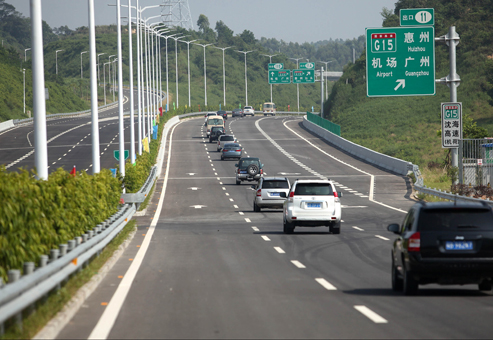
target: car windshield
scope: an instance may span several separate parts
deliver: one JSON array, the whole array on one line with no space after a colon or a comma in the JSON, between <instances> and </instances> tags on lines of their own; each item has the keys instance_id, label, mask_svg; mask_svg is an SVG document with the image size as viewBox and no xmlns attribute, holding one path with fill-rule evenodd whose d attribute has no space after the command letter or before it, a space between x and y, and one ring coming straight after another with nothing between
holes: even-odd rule
<instances>
[{"instance_id":1,"label":"car windshield","mask_svg":"<svg viewBox=\"0 0 493 340\"><path fill-rule=\"evenodd\" d=\"M217 114L222 114L220 115L225 114L226 114L226 111L218 111Z\"/></svg>"},{"instance_id":2,"label":"car windshield","mask_svg":"<svg viewBox=\"0 0 493 340\"><path fill-rule=\"evenodd\" d=\"M260 163L258 159L245 159L240 161L239 166L240 169L246 169L250 164L254 164L259 165L259 163Z\"/></svg>"},{"instance_id":3,"label":"car windshield","mask_svg":"<svg viewBox=\"0 0 493 340\"><path fill-rule=\"evenodd\" d=\"M421 231L432 231L462 230L493 230L493 214L490 209L472 208L459 208L429 209L424 209L419 213L418 229Z\"/></svg>"},{"instance_id":4,"label":"car windshield","mask_svg":"<svg viewBox=\"0 0 493 340\"><path fill-rule=\"evenodd\" d=\"M298 183L296 186L294 195L310 195L314 196L321 195L325 196L329 195L333 195L333 192L332 187L330 183Z\"/></svg>"},{"instance_id":5,"label":"car windshield","mask_svg":"<svg viewBox=\"0 0 493 340\"><path fill-rule=\"evenodd\" d=\"M234 137L232 136L222 136L220 139L220 141L234 141Z\"/></svg>"},{"instance_id":6,"label":"car windshield","mask_svg":"<svg viewBox=\"0 0 493 340\"><path fill-rule=\"evenodd\" d=\"M262 186L262 188L268 189L272 188L289 189L289 186L287 181L285 180L264 180Z\"/></svg>"},{"instance_id":7,"label":"car windshield","mask_svg":"<svg viewBox=\"0 0 493 340\"><path fill-rule=\"evenodd\" d=\"M222 124L222 120L220 119L216 119L212 118L208 120L208 124L211 125L215 125Z\"/></svg>"},{"instance_id":8,"label":"car windshield","mask_svg":"<svg viewBox=\"0 0 493 340\"><path fill-rule=\"evenodd\" d=\"M266 109L270 109L273 108L273 104L264 104L264 108Z\"/></svg>"}]
</instances>

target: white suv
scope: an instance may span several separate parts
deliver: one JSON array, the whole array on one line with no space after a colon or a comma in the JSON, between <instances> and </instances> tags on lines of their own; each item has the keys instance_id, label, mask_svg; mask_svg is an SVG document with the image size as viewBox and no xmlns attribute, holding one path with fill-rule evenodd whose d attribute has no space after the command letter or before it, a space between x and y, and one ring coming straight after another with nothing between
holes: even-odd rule
<instances>
[{"instance_id":1,"label":"white suv","mask_svg":"<svg viewBox=\"0 0 493 340\"><path fill-rule=\"evenodd\" d=\"M245 106L243 110L243 113L245 116L248 115L254 116L255 115L254 108L251 106Z\"/></svg>"},{"instance_id":2,"label":"white suv","mask_svg":"<svg viewBox=\"0 0 493 340\"><path fill-rule=\"evenodd\" d=\"M293 232L296 226L306 226L310 227L321 226L328 226L332 234L339 234L341 226L341 203L340 199L342 193L337 192L333 182L329 180L296 180L293 184L288 194L281 193L281 197L288 196L283 206L283 221L284 233L289 234Z\"/></svg>"}]
</instances>

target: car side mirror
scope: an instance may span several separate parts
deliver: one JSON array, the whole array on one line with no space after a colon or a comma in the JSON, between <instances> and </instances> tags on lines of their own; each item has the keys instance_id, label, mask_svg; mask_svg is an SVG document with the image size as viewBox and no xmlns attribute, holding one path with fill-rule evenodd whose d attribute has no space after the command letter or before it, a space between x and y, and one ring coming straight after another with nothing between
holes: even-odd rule
<instances>
[{"instance_id":1,"label":"car side mirror","mask_svg":"<svg viewBox=\"0 0 493 340\"><path fill-rule=\"evenodd\" d=\"M400 225L398 224L390 224L389 226L388 224L387 230L396 234L400 234Z\"/></svg>"},{"instance_id":2,"label":"car side mirror","mask_svg":"<svg viewBox=\"0 0 493 340\"><path fill-rule=\"evenodd\" d=\"M264 166L264 164L261 164L262 169Z\"/></svg>"},{"instance_id":3,"label":"car side mirror","mask_svg":"<svg viewBox=\"0 0 493 340\"><path fill-rule=\"evenodd\" d=\"M343 192L337 192L338 197L341 198L343 197Z\"/></svg>"},{"instance_id":4,"label":"car side mirror","mask_svg":"<svg viewBox=\"0 0 493 340\"><path fill-rule=\"evenodd\" d=\"M287 198L287 196L285 192L280 192L280 197L285 198Z\"/></svg>"},{"instance_id":5,"label":"car side mirror","mask_svg":"<svg viewBox=\"0 0 493 340\"><path fill-rule=\"evenodd\" d=\"M235 164L235 167L238 167L238 164Z\"/></svg>"}]
</instances>

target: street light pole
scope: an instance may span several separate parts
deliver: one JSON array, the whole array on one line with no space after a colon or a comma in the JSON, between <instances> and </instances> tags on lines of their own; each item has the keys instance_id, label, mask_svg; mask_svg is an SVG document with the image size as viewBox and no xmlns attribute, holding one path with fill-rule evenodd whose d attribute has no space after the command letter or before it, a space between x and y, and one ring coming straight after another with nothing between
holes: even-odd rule
<instances>
[{"instance_id":1,"label":"street light pole","mask_svg":"<svg viewBox=\"0 0 493 340\"><path fill-rule=\"evenodd\" d=\"M297 108L298 113L300 111L299 98L299 84L297 84L297 104L298 110ZM290 58L288 59L296 60L297 66L297 70L299 67L299 60L304 59L305 58Z\"/></svg>"},{"instance_id":2,"label":"street light pole","mask_svg":"<svg viewBox=\"0 0 493 340\"><path fill-rule=\"evenodd\" d=\"M203 47L204 63L204 84L205 98L205 102L206 110L208 105L207 94L207 82L206 63L206 57L205 48L208 46L213 45L212 43L208 44L203 44L193 43L196 45L201 46Z\"/></svg>"},{"instance_id":3,"label":"street light pole","mask_svg":"<svg viewBox=\"0 0 493 340\"><path fill-rule=\"evenodd\" d=\"M246 51L240 51L236 50L238 51L236 52L243 53L245 57L245 94L246 106L248 106L248 94L247 71L246 55L251 52L253 52L256 50Z\"/></svg>"},{"instance_id":4,"label":"street light pole","mask_svg":"<svg viewBox=\"0 0 493 340\"><path fill-rule=\"evenodd\" d=\"M118 81L118 87L119 91L118 96L118 105L119 127L119 167L120 173L123 178L125 177L125 171L124 142L125 144L124 135L123 96L122 59L122 47L121 24L121 0L117 0L116 18L117 22L117 41ZM125 192L125 188L123 188L123 192Z\"/></svg>"},{"instance_id":5,"label":"street light pole","mask_svg":"<svg viewBox=\"0 0 493 340\"><path fill-rule=\"evenodd\" d=\"M334 60L330 61L326 61L328 62L320 61L318 62L323 63L325 64L325 71L328 71L328 64L334 61ZM328 88L327 84L325 84L325 100L329 99L328 98L328 92L327 88ZM324 83L325 81L325 76L324 78Z\"/></svg>"},{"instance_id":6,"label":"street light pole","mask_svg":"<svg viewBox=\"0 0 493 340\"><path fill-rule=\"evenodd\" d=\"M213 46L214 48L222 50L223 64L223 104L225 108L226 106L226 98L225 81L225 50L231 48L231 46L229 47L222 48L214 46Z\"/></svg>"},{"instance_id":7,"label":"street light pole","mask_svg":"<svg viewBox=\"0 0 493 340\"><path fill-rule=\"evenodd\" d=\"M161 37L165 38L166 42L166 48L165 46L166 52L166 99L166 112L168 112L169 108L169 87L168 68L168 38L173 38L171 37L175 36L179 34L175 34L171 35L165 36L164 35Z\"/></svg>"},{"instance_id":8,"label":"street light pole","mask_svg":"<svg viewBox=\"0 0 493 340\"><path fill-rule=\"evenodd\" d=\"M190 60L189 51L190 43L191 43L198 40L186 41L180 40L178 41L183 42L187 44L187 51L188 69L188 105L190 108L191 104L191 100L190 85Z\"/></svg>"},{"instance_id":9,"label":"street light pole","mask_svg":"<svg viewBox=\"0 0 493 340\"><path fill-rule=\"evenodd\" d=\"M27 48L26 50L25 48L25 63L27 60L27 56L26 52L30 50L31 50L31 48Z\"/></svg>"},{"instance_id":10,"label":"street light pole","mask_svg":"<svg viewBox=\"0 0 493 340\"><path fill-rule=\"evenodd\" d=\"M179 99L178 78L179 80L178 71L178 62L177 43L178 39L180 39L188 36L190 35L184 35L186 36L173 37L171 38L175 40L175 64L176 74L175 78L176 82L176 108L180 107L179 106Z\"/></svg>"},{"instance_id":11,"label":"street light pole","mask_svg":"<svg viewBox=\"0 0 493 340\"><path fill-rule=\"evenodd\" d=\"M23 111L24 115L26 111L25 100L26 95L25 86L26 88L25 83L25 69L23 69L23 108L24 106Z\"/></svg>"},{"instance_id":12,"label":"street light pole","mask_svg":"<svg viewBox=\"0 0 493 340\"><path fill-rule=\"evenodd\" d=\"M57 57L58 52L65 51L63 50L56 50L56 76L58 74L58 70Z\"/></svg>"},{"instance_id":13,"label":"street light pole","mask_svg":"<svg viewBox=\"0 0 493 340\"><path fill-rule=\"evenodd\" d=\"M105 72L105 67L106 65L110 65L112 63L110 62L106 63L104 63L103 66L103 74L104 78L103 81L104 87L103 85L104 95L104 101L105 105L107 104L106 95L106 89Z\"/></svg>"},{"instance_id":14,"label":"street light pole","mask_svg":"<svg viewBox=\"0 0 493 340\"><path fill-rule=\"evenodd\" d=\"M97 55L97 62L98 70L97 68L98 78L99 83L100 81L100 65L99 58L102 54L103 55L107 53L100 53L98 54Z\"/></svg>"},{"instance_id":15,"label":"street light pole","mask_svg":"<svg viewBox=\"0 0 493 340\"><path fill-rule=\"evenodd\" d=\"M83 78L83 72L82 59L82 55L89 52L90 51L84 51L80 53L81 59L81 78Z\"/></svg>"},{"instance_id":16,"label":"street light pole","mask_svg":"<svg viewBox=\"0 0 493 340\"><path fill-rule=\"evenodd\" d=\"M262 54L262 56L265 56L270 58L269 64L270 63L272 63L272 58L273 56L277 56L279 54L269 55ZM273 102L272 89L272 84L270 84L270 101Z\"/></svg>"}]
</instances>

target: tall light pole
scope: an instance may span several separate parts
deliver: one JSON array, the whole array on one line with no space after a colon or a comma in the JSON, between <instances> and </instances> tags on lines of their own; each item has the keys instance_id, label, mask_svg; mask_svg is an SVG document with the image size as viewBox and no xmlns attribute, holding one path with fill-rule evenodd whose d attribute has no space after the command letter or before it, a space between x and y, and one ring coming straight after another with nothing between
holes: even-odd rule
<instances>
[{"instance_id":1,"label":"tall light pole","mask_svg":"<svg viewBox=\"0 0 493 340\"><path fill-rule=\"evenodd\" d=\"M103 81L104 87L103 85L104 95L104 101L105 105L107 104L106 95L106 88L105 71L105 67L106 65L110 65L112 63L110 62L106 63L104 63L103 66L104 66L103 69L103 74L104 78Z\"/></svg>"},{"instance_id":2,"label":"tall light pole","mask_svg":"<svg viewBox=\"0 0 493 340\"><path fill-rule=\"evenodd\" d=\"M279 54L269 55L262 54L262 56L265 56L270 58L269 64L270 63L272 63L272 58L273 56L277 56ZM270 101L273 102L272 89L272 84L270 84Z\"/></svg>"},{"instance_id":3,"label":"tall light pole","mask_svg":"<svg viewBox=\"0 0 493 340\"><path fill-rule=\"evenodd\" d=\"M23 111L24 115L26 111L25 100L26 94L25 87L26 89L25 82L25 69L23 69Z\"/></svg>"},{"instance_id":4,"label":"tall light pole","mask_svg":"<svg viewBox=\"0 0 493 340\"><path fill-rule=\"evenodd\" d=\"M27 60L27 53L26 52L30 50L31 50L31 48L27 48L26 50L25 48L25 63Z\"/></svg>"},{"instance_id":5,"label":"tall light pole","mask_svg":"<svg viewBox=\"0 0 493 340\"><path fill-rule=\"evenodd\" d=\"M94 12L94 0L88 0L88 5L89 41L90 51L89 55L90 59L90 79L91 101L91 131L92 153L92 169L93 175L100 172L100 151L99 134L98 95L97 80L96 64L98 64L97 60L95 23Z\"/></svg>"},{"instance_id":6,"label":"tall light pole","mask_svg":"<svg viewBox=\"0 0 493 340\"><path fill-rule=\"evenodd\" d=\"M112 68L110 64L110 77L112 78L108 80L111 81L111 87L113 95L113 102L115 102L115 77L116 72L115 71L115 67L114 63L119 59L117 58L116 58L111 61L112 65L113 63ZM114 74L111 74L112 73Z\"/></svg>"},{"instance_id":7,"label":"tall light pole","mask_svg":"<svg viewBox=\"0 0 493 340\"><path fill-rule=\"evenodd\" d=\"M81 65L81 78L83 78L83 72L82 59L82 55L89 52L90 51L84 51L80 53Z\"/></svg>"},{"instance_id":8,"label":"tall light pole","mask_svg":"<svg viewBox=\"0 0 493 340\"><path fill-rule=\"evenodd\" d=\"M246 104L244 105L248 106L248 94L247 77L247 67L246 56L247 54L255 51L256 50L246 51L240 51L236 50L237 52L242 53L244 54L245 60L245 90Z\"/></svg>"},{"instance_id":9,"label":"tall light pole","mask_svg":"<svg viewBox=\"0 0 493 340\"><path fill-rule=\"evenodd\" d=\"M180 40L178 41L183 42L187 44L187 51L188 69L188 105L190 108L191 104L191 100L190 85L190 58L189 51L190 43L197 41L198 40L186 41Z\"/></svg>"},{"instance_id":10,"label":"tall light pole","mask_svg":"<svg viewBox=\"0 0 493 340\"><path fill-rule=\"evenodd\" d=\"M179 35L178 33L176 34L170 35L164 36L166 35L162 35L163 39L164 37L166 41L166 48L165 46L166 52L166 96L167 100L166 108L166 112L168 112L169 108L169 89L168 66L168 38L172 38L174 36Z\"/></svg>"},{"instance_id":11,"label":"tall light pole","mask_svg":"<svg viewBox=\"0 0 493 340\"><path fill-rule=\"evenodd\" d=\"M223 104L225 108L226 106L226 100L225 79L225 50L231 48L231 46L229 47L224 47L224 48L213 46L214 48L222 50L223 64Z\"/></svg>"},{"instance_id":12,"label":"tall light pole","mask_svg":"<svg viewBox=\"0 0 493 340\"><path fill-rule=\"evenodd\" d=\"M131 4L131 0L128 0L128 20L129 42L129 71L130 101L130 159L132 164L134 164L136 160L135 151L135 141L134 118L134 100L133 77L133 54L132 31L132 27L131 25L132 21Z\"/></svg>"},{"instance_id":13,"label":"tall light pole","mask_svg":"<svg viewBox=\"0 0 493 340\"><path fill-rule=\"evenodd\" d=\"M297 108L298 113L300 111L299 98L299 84L297 84L297 104L298 110ZM297 66L297 70L299 67L299 60L304 59L305 58L290 58L288 59L296 60Z\"/></svg>"},{"instance_id":14,"label":"tall light pole","mask_svg":"<svg viewBox=\"0 0 493 340\"><path fill-rule=\"evenodd\" d=\"M37 171L37 178L43 180L48 180L48 159L47 140L46 117L45 83L44 72L43 39L41 4L41 0L30 0L31 28L32 61L33 79L33 100L34 134L35 144L34 142L35 167Z\"/></svg>"},{"instance_id":15,"label":"tall light pole","mask_svg":"<svg viewBox=\"0 0 493 340\"><path fill-rule=\"evenodd\" d=\"M56 76L58 73L58 69L57 58L58 52L65 51L63 50L56 50Z\"/></svg>"},{"instance_id":16,"label":"tall light pole","mask_svg":"<svg viewBox=\"0 0 493 340\"><path fill-rule=\"evenodd\" d=\"M208 44L203 44L193 43L196 45L201 46L203 47L204 63L204 82L205 100L205 105L207 109L208 104L207 95L207 82L206 63L206 55L205 50L207 46L213 45L212 43Z\"/></svg>"},{"instance_id":17,"label":"tall light pole","mask_svg":"<svg viewBox=\"0 0 493 340\"><path fill-rule=\"evenodd\" d=\"M125 177L125 168L124 145L125 141L124 136L123 96L123 90L122 57L122 47L121 24L121 0L117 0L116 16L117 24L117 53L118 67L118 87L119 91L118 96L118 105L119 127L119 167L120 173L123 178ZM125 187L122 191L125 192Z\"/></svg>"},{"instance_id":18,"label":"tall light pole","mask_svg":"<svg viewBox=\"0 0 493 340\"><path fill-rule=\"evenodd\" d=\"M97 55L97 67L98 65L97 71L98 75L97 75L99 83L100 81L100 65L99 58L102 54L103 55L107 53L100 53L98 54Z\"/></svg>"},{"instance_id":19,"label":"tall light pole","mask_svg":"<svg viewBox=\"0 0 493 340\"><path fill-rule=\"evenodd\" d=\"M179 106L178 79L179 79L178 72L178 62L177 43L178 39L180 39L188 36L190 35L186 35L184 36L172 37L173 40L175 40L175 59L176 77L176 108L180 107Z\"/></svg>"},{"instance_id":20,"label":"tall light pole","mask_svg":"<svg viewBox=\"0 0 493 340\"><path fill-rule=\"evenodd\" d=\"M330 61L326 61L328 62L320 61L318 62L321 63L325 64L325 70L328 71L328 64L334 61L334 60ZM325 100L328 100L328 92L327 88L328 88L327 84L325 84ZM324 78L323 77L325 83L325 76Z\"/></svg>"}]
</instances>

